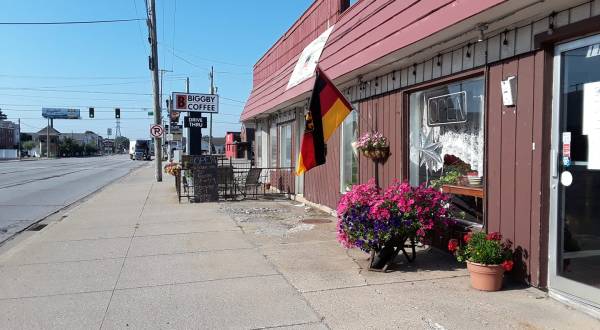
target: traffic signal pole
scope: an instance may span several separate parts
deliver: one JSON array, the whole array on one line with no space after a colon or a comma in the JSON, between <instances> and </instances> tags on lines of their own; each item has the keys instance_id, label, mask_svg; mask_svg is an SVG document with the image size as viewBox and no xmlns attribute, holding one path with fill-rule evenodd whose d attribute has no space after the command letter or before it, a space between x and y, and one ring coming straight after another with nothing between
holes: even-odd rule
<instances>
[{"instance_id":1,"label":"traffic signal pole","mask_svg":"<svg viewBox=\"0 0 600 330\"><path fill-rule=\"evenodd\" d=\"M154 109L154 123L159 125L162 123L161 116L160 88L159 75L158 61L157 38L156 19L155 0L150 0L150 19L149 24L151 48L151 67L153 78ZM155 176L157 183L162 181L162 137L156 137L154 145L155 153Z\"/></svg>"}]
</instances>

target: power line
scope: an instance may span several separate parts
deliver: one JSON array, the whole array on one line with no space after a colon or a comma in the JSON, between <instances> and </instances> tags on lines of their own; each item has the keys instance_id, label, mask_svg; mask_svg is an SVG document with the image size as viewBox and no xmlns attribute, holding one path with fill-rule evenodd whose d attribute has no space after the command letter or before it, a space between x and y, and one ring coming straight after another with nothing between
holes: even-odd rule
<instances>
[{"instance_id":1,"label":"power line","mask_svg":"<svg viewBox=\"0 0 600 330\"><path fill-rule=\"evenodd\" d=\"M122 77L95 76L48 76L26 75L0 74L0 77L18 78L22 78L47 79L63 79L68 80L73 79L78 80L76 79L95 80L93 79L102 80L106 79L109 80L128 80L147 79L147 76Z\"/></svg>"},{"instance_id":2,"label":"power line","mask_svg":"<svg viewBox=\"0 0 600 330\"><path fill-rule=\"evenodd\" d=\"M0 93L1 96L7 96L27 98L40 99L56 99L75 100L96 101L100 101L123 102L140 102L140 99L125 99L103 98L97 98L79 97L45 96L20 95L16 94L12 94Z\"/></svg>"},{"instance_id":3,"label":"power line","mask_svg":"<svg viewBox=\"0 0 600 330\"><path fill-rule=\"evenodd\" d=\"M85 24L92 24L113 23L117 23L137 21L145 21L145 19L137 18L132 18L130 19L122 19L102 20L80 21L65 21L43 22L0 22L0 25L64 25Z\"/></svg>"},{"instance_id":4,"label":"power line","mask_svg":"<svg viewBox=\"0 0 600 330\"><path fill-rule=\"evenodd\" d=\"M18 87L0 87L0 90L13 90L20 91L18 90L29 91L54 92L77 93L102 94L129 95L150 96L154 95L151 93L145 93L123 92L119 92L97 91L71 90L67 90L48 88L40 88ZM245 104L246 102L230 98L225 97L220 95L220 98L238 103ZM169 96L169 93L163 93L163 96Z\"/></svg>"}]
</instances>

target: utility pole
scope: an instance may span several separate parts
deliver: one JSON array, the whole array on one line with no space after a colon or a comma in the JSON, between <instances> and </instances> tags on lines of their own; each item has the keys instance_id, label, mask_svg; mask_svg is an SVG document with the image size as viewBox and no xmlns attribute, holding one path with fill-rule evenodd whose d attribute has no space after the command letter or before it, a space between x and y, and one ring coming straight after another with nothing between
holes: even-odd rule
<instances>
[{"instance_id":1,"label":"utility pole","mask_svg":"<svg viewBox=\"0 0 600 330\"><path fill-rule=\"evenodd\" d=\"M46 143L47 151L46 149L47 153L46 154L47 158L50 158L49 139L50 120L51 119L48 119L48 122L46 135L47 139Z\"/></svg>"},{"instance_id":2,"label":"utility pole","mask_svg":"<svg viewBox=\"0 0 600 330\"><path fill-rule=\"evenodd\" d=\"M18 127L19 132L18 135L18 158L21 159L21 125L20 118L18 118Z\"/></svg>"},{"instance_id":3,"label":"utility pole","mask_svg":"<svg viewBox=\"0 0 600 330\"><path fill-rule=\"evenodd\" d=\"M186 146L186 154L191 155L190 150L191 132L191 128L188 127L187 131ZM189 81L189 77L187 77L186 80L186 93L189 93L189 89L190 85Z\"/></svg>"},{"instance_id":4,"label":"utility pole","mask_svg":"<svg viewBox=\"0 0 600 330\"><path fill-rule=\"evenodd\" d=\"M209 131L209 154L212 155L212 148L213 150L212 141L212 135L213 117L211 112L209 115L210 126ZM209 75L210 81L210 94L215 94L214 79L214 70L213 66L211 66L211 70Z\"/></svg>"},{"instance_id":5,"label":"utility pole","mask_svg":"<svg viewBox=\"0 0 600 330\"><path fill-rule=\"evenodd\" d=\"M153 77L154 110L154 123L160 125L161 123L161 115L162 113L161 109L159 76L158 55L156 19L155 0L150 0L150 18L148 22L150 33L151 52L150 67L152 71ZM162 181L162 137L156 137L154 146L155 152L155 175L157 183Z\"/></svg>"}]
</instances>

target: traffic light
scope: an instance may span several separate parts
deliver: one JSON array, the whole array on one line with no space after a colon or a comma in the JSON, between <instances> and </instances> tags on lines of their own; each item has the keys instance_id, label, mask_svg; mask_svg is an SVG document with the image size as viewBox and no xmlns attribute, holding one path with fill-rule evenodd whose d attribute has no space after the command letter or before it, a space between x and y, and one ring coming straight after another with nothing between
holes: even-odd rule
<instances>
[{"instance_id":1,"label":"traffic light","mask_svg":"<svg viewBox=\"0 0 600 330\"><path fill-rule=\"evenodd\" d=\"M89 110L89 118L94 118L94 110L96 110L92 107L90 107Z\"/></svg>"},{"instance_id":2,"label":"traffic light","mask_svg":"<svg viewBox=\"0 0 600 330\"><path fill-rule=\"evenodd\" d=\"M121 119L120 112L120 108L116 108L115 111L115 118L119 119L120 117Z\"/></svg>"}]
</instances>

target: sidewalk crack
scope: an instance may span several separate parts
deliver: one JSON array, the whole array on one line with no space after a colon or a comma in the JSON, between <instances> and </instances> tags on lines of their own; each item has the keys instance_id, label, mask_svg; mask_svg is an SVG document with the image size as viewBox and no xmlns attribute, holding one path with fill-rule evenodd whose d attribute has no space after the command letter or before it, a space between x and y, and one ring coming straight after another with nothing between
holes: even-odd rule
<instances>
[{"instance_id":1,"label":"sidewalk crack","mask_svg":"<svg viewBox=\"0 0 600 330\"><path fill-rule=\"evenodd\" d=\"M106 319L109 309L111 303L115 292L117 288L120 278L124 268L125 263L129 254L130 249L137 230L139 226L136 225L130 239L128 247L124 258L116 281L111 293L111 295L108 303L101 323L99 329L101 330ZM151 193L154 186L153 182L148 191L143 205L138 216L138 219L141 219L143 212L145 209L149 199Z\"/></svg>"}]
</instances>

